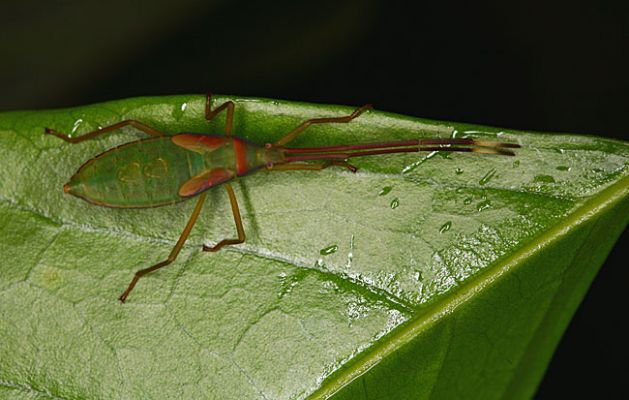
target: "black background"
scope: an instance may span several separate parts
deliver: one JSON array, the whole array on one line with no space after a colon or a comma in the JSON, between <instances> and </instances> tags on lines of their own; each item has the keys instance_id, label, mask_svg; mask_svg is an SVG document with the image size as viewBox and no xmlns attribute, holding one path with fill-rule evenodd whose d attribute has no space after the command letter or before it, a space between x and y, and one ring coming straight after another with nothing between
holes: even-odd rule
<instances>
[{"instance_id":1,"label":"black background","mask_svg":"<svg viewBox=\"0 0 629 400\"><path fill-rule=\"evenodd\" d=\"M584 133L628 140L626 124L629 108L629 13L624 2L550 2L538 5L530 2L469 2L468 6L439 2L407 4L381 0L320 0L312 3L283 0L256 2L183 0L176 2L161 0L143 3L114 0L99 3L54 0L44 2L28 1L0 6L0 110L64 107L132 96L206 92L352 105L372 102L378 109L429 118L477 123L516 129ZM606 262L565 335L541 385L538 397L579 396L627 397L626 295L629 235L626 231Z\"/></svg>"}]
</instances>

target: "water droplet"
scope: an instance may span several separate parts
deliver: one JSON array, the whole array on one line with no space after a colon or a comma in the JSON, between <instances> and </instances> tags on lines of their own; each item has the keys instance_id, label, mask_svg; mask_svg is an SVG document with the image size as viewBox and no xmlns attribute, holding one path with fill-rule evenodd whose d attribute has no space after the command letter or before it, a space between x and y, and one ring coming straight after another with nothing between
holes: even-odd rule
<instances>
[{"instance_id":1,"label":"water droplet","mask_svg":"<svg viewBox=\"0 0 629 400\"><path fill-rule=\"evenodd\" d=\"M83 122L83 119L80 118L75 121L71 130L71 132L72 134L76 132L79 127Z\"/></svg>"},{"instance_id":2,"label":"water droplet","mask_svg":"<svg viewBox=\"0 0 629 400\"><path fill-rule=\"evenodd\" d=\"M514 162L513 160L512 166L513 164L513 168L515 168L519 167L520 164L520 160L515 160Z\"/></svg>"},{"instance_id":3,"label":"water droplet","mask_svg":"<svg viewBox=\"0 0 629 400\"><path fill-rule=\"evenodd\" d=\"M455 172L457 175L461 175L463 172L464 171L460 168L458 166L455 170Z\"/></svg>"},{"instance_id":4,"label":"water droplet","mask_svg":"<svg viewBox=\"0 0 629 400\"><path fill-rule=\"evenodd\" d=\"M347 259L346 268L351 270L353 258L354 242L354 235L352 234L350 238L350 246L349 244L350 249L347 255Z\"/></svg>"},{"instance_id":5,"label":"water droplet","mask_svg":"<svg viewBox=\"0 0 629 400\"><path fill-rule=\"evenodd\" d=\"M290 275L283 273L279 274L280 280L280 289L277 295L279 299L281 299L292 292L293 288L297 286L303 279L304 273L298 273Z\"/></svg>"},{"instance_id":6,"label":"water droplet","mask_svg":"<svg viewBox=\"0 0 629 400\"><path fill-rule=\"evenodd\" d=\"M325 269L325 264L323 260L323 259L320 258L315 262L314 267L317 269Z\"/></svg>"},{"instance_id":7,"label":"water droplet","mask_svg":"<svg viewBox=\"0 0 629 400\"><path fill-rule=\"evenodd\" d=\"M397 197L393 199L390 204L390 207L393 209L397 208L399 205L399 200Z\"/></svg>"},{"instance_id":8,"label":"water droplet","mask_svg":"<svg viewBox=\"0 0 629 400\"><path fill-rule=\"evenodd\" d=\"M496 169L493 169L493 168L487 172L479 181L480 186L481 185L484 185L488 183L494 176L496 173Z\"/></svg>"},{"instance_id":9,"label":"water droplet","mask_svg":"<svg viewBox=\"0 0 629 400\"><path fill-rule=\"evenodd\" d=\"M419 282L423 281L424 277L422 271L416 270L415 271L414 277L417 282Z\"/></svg>"},{"instance_id":10,"label":"water droplet","mask_svg":"<svg viewBox=\"0 0 629 400\"><path fill-rule=\"evenodd\" d=\"M182 119L180 118L184 115L183 114L187 108L188 104L184 102L185 103L182 103L180 107L175 107L172 112L172 116L177 120Z\"/></svg>"},{"instance_id":11,"label":"water droplet","mask_svg":"<svg viewBox=\"0 0 629 400\"><path fill-rule=\"evenodd\" d=\"M320 250L320 254L323 255L327 255L335 253L338 249L338 245L334 244L335 245L331 245Z\"/></svg>"},{"instance_id":12,"label":"water droplet","mask_svg":"<svg viewBox=\"0 0 629 400\"><path fill-rule=\"evenodd\" d=\"M442 234L450 230L451 226L452 226L452 222L451 221L447 221L441 226L439 232Z\"/></svg>"},{"instance_id":13,"label":"water droplet","mask_svg":"<svg viewBox=\"0 0 629 400\"><path fill-rule=\"evenodd\" d=\"M386 195L392 191L392 186L384 186L380 192L379 191L379 196L383 196Z\"/></svg>"},{"instance_id":14,"label":"water droplet","mask_svg":"<svg viewBox=\"0 0 629 400\"><path fill-rule=\"evenodd\" d=\"M347 314L350 326L352 322L365 317L368 315L368 307L365 305L363 299L358 301L352 301L348 303L347 308Z\"/></svg>"},{"instance_id":15,"label":"water droplet","mask_svg":"<svg viewBox=\"0 0 629 400\"><path fill-rule=\"evenodd\" d=\"M403 168L402 173L407 173L412 171L428 160L436 156L439 152L437 151L433 151L421 159Z\"/></svg>"},{"instance_id":16,"label":"water droplet","mask_svg":"<svg viewBox=\"0 0 629 400\"><path fill-rule=\"evenodd\" d=\"M473 199L472 197L468 197L464 199L464 204L467 205L468 205L472 203Z\"/></svg>"},{"instance_id":17,"label":"water droplet","mask_svg":"<svg viewBox=\"0 0 629 400\"><path fill-rule=\"evenodd\" d=\"M460 187L456 189L455 188L455 193L460 194L461 194L465 193L465 188L461 187Z\"/></svg>"},{"instance_id":18,"label":"water droplet","mask_svg":"<svg viewBox=\"0 0 629 400\"><path fill-rule=\"evenodd\" d=\"M561 148L557 148L556 151L557 152L560 154L565 154L565 150Z\"/></svg>"},{"instance_id":19,"label":"water droplet","mask_svg":"<svg viewBox=\"0 0 629 400\"><path fill-rule=\"evenodd\" d=\"M547 175L536 175L534 178L534 182L543 183L554 183L556 182L553 176Z\"/></svg>"},{"instance_id":20,"label":"water droplet","mask_svg":"<svg viewBox=\"0 0 629 400\"><path fill-rule=\"evenodd\" d=\"M568 166L557 166L556 169L560 171L569 171L572 169Z\"/></svg>"},{"instance_id":21,"label":"water droplet","mask_svg":"<svg viewBox=\"0 0 629 400\"><path fill-rule=\"evenodd\" d=\"M491 202L487 199L477 203L476 207L479 213L480 212L491 207Z\"/></svg>"}]
</instances>

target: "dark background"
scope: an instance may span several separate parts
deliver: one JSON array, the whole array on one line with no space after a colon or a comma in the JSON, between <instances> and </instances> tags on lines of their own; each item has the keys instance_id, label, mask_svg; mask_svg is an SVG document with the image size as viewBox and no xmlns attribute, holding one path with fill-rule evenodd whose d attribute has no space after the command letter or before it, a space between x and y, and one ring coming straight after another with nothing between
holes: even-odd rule
<instances>
[{"instance_id":1,"label":"dark background","mask_svg":"<svg viewBox=\"0 0 629 400\"><path fill-rule=\"evenodd\" d=\"M530 2L471 2L466 6L438 2L406 4L381 0L320 0L308 3L283 0L256 2L184 0L177 1L155 0L144 5L121 0L95 3L77 0L47 2L28 1L0 6L0 110L64 107L134 96L205 92L208 88L217 93L353 105L373 102L378 109L429 118L460 121L518 129L586 133L629 140L627 129L629 82L629 12L624 2L550 2L537 6ZM561 343L538 393L540 399L567 396L627 397L626 295L629 234L625 232L595 281Z\"/></svg>"}]
</instances>

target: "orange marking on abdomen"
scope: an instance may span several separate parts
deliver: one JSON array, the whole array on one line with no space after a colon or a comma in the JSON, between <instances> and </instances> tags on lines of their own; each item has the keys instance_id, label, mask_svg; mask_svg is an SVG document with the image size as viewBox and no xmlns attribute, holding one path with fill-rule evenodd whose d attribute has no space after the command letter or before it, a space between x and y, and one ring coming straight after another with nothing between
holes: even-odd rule
<instances>
[{"instance_id":1,"label":"orange marking on abdomen","mask_svg":"<svg viewBox=\"0 0 629 400\"><path fill-rule=\"evenodd\" d=\"M217 136L198 134L191 134L183 133L172 136L172 142L179 146L202 154L209 151L213 151L225 144L229 140L223 136Z\"/></svg>"},{"instance_id":2,"label":"orange marking on abdomen","mask_svg":"<svg viewBox=\"0 0 629 400\"><path fill-rule=\"evenodd\" d=\"M247 152L246 143L234 137L234 148L236 159L236 167L237 175L243 175L247 173L248 169Z\"/></svg>"}]
</instances>

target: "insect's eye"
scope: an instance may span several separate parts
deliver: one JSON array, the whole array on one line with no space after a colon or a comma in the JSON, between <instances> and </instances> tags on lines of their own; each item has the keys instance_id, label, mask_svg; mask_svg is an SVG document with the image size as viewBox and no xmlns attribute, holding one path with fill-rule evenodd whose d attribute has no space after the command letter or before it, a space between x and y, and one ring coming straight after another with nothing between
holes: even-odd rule
<instances>
[{"instance_id":1,"label":"insect's eye","mask_svg":"<svg viewBox=\"0 0 629 400\"><path fill-rule=\"evenodd\" d=\"M272 169L274 165L274 163L272 162L267 162L266 164L266 168L268 169Z\"/></svg>"},{"instance_id":2,"label":"insect's eye","mask_svg":"<svg viewBox=\"0 0 629 400\"><path fill-rule=\"evenodd\" d=\"M266 143L264 147L267 149L270 149L274 146L270 143Z\"/></svg>"}]
</instances>

